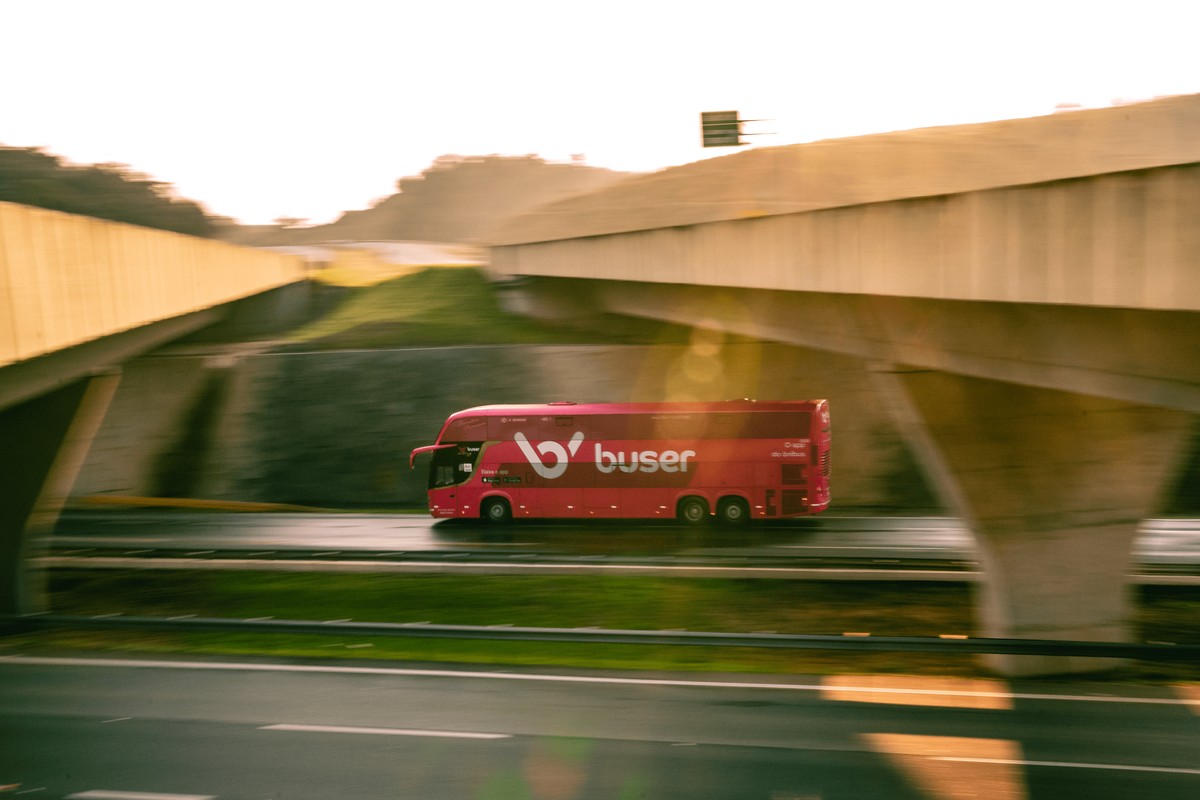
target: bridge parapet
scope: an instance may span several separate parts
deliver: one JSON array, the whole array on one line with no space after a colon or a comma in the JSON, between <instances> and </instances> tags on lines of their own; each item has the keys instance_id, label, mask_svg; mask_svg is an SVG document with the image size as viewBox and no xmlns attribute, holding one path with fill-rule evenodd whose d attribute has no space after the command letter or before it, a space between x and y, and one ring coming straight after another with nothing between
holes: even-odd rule
<instances>
[{"instance_id":1,"label":"bridge parapet","mask_svg":"<svg viewBox=\"0 0 1200 800\"><path fill-rule=\"evenodd\" d=\"M210 240L0 201L0 367L158 321L204 309L305 279L305 261L296 256L250 249Z\"/></svg>"},{"instance_id":2,"label":"bridge parapet","mask_svg":"<svg viewBox=\"0 0 1200 800\"><path fill-rule=\"evenodd\" d=\"M1134 105L1017 120L892 133L748 151L629 179L599 192L564 200L510 221L492 236L492 268L499 274L959 301L1068 305L1172 311L1200 311L1200 228L1194 218L1200 199L1200 94Z\"/></svg>"}]
</instances>

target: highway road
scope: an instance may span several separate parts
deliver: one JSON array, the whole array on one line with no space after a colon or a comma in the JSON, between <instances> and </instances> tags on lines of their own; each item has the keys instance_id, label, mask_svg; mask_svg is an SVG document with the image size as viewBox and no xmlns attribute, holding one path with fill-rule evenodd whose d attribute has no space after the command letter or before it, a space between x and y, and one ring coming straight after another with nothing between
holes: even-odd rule
<instances>
[{"instance_id":1,"label":"highway road","mask_svg":"<svg viewBox=\"0 0 1200 800\"><path fill-rule=\"evenodd\" d=\"M977 556L971 536L958 520L940 517L853 517L825 515L782 523L756 524L733 530L714 525L698 529L654 521L527 522L495 529L480 523L437 521L422 515L247 513L112 511L68 513L62 517L50 542L56 558L213 558L223 554L257 561L306 558L325 561L368 560L508 570L555 563L615 570L621 564L683 573L698 568L741 569L744 575L789 569L799 577L804 567L868 566L872 569L910 567L927 576L930 570L970 570ZM1145 521L1134 554L1138 571L1145 574L1196 573L1200 563L1200 520L1173 519Z\"/></svg>"},{"instance_id":2,"label":"highway road","mask_svg":"<svg viewBox=\"0 0 1200 800\"><path fill-rule=\"evenodd\" d=\"M481 672L299 663L123 660L0 655L0 788L15 797L130 800L394 798L508 800L730 800L837 800L841 798L1086 800L1192 800L1200 795L1200 692L1194 687L1155 687L845 676L818 680L599 673Z\"/></svg>"},{"instance_id":3,"label":"highway road","mask_svg":"<svg viewBox=\"0 0 1200 800\"><path fill-rule=\"evenodd\" d=\"M54 532L56 541L65 546L102 543L134 547L168 545L184 541L190 546L217 548L269 547L314 549L431 551L473 548L498 552L529 551L572 553L676 553L714 548L770 547L849 550L862 547L901 546L907 551L933 549L967 557L973 552L965 530L953 519L930 517L815 517L729 529L714 525L694 529L671 521L522 521L499 527L468 521L441 521L419 514L234 513L173 511L67 511ZM1200 524L1191 526L1200 555ZM904 530L903 538L894 536L896 530Z\"/></svg>"}]
</instances>

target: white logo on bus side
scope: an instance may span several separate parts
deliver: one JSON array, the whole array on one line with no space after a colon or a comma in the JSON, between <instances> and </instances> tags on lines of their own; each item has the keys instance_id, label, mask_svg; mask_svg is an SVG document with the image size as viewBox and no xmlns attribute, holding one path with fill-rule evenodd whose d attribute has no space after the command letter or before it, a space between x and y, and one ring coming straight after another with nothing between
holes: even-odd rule
<instances>
[{"instance_id":1,"label":"white logo on bus side","mask_svg":"<svg viewBox=\"0 0 1200 800\"><path fill-rule=\"evenodd\" d=\"M627 462L625 452L619 451L615 453L604 450L601 444L597 443L595 447L595 465L600 472L611 473L618 469L625 473L641 472L650 473L661 470L665 472L688 472L688 459L695 457L696 453L692 450L676 451L672 450L656 451L651 450L631 451Z\"/></svg>"},{"instance_id":2,"label":"white logo on bus side","mask_svg":"<svg viewBox=\"0 0 1200 800\"><path fill-rule=\"evenodd\" d=\"M551 480L561 477L567 469L569 457L575 454L584 440L584 435L583 431L577 431L571 438L566 448L554 441L546 441L539 444L536 449L531 445L523 433L517 432L514 438L524 455L538 475L544 479ZM539 456L552 455L557 459L552 466L547 466Z\"/></svg>"},{"instance_id":3,"label":"white logo on bus side","mask_svg":"<svg viewBox=\"0 0 1200 800\"><path fill-rule=\"evenodd\" d=\"M623 473L644 472L688 472L688 460L697 454L692 450L677 451L669 450L660 452L648 450L631 452L627 463L625 452L612 453L604 450L602 443L595 443L595 468L602 473L611 473L618 469ZM551 480L561 477L567 469L569 458L576 454L584 440L584 432L576 431L565 448L555 441L544 441L534 447L523 433L516 432L514 439L524 455L537 474L544 479ZM543 462L541 456L554 455L555 463L549 466Z\"/></svg>"}]
</instances>

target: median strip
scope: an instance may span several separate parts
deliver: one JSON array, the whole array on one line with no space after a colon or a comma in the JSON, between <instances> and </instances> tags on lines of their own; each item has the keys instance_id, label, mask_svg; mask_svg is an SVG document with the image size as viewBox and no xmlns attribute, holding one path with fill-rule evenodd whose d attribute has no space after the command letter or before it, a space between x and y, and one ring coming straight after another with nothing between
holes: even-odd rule
<instances>
[{"instance_id":1,"label":"median strip","mask_svg":"<svg viewBox=\"0 0 1200 800\"><path fill-rule=\"evenodd\" d=\"M510 625L464 625L363 622L346 618L323 621L275 619L252 620L181 615L172 617L128 616L91 617L51 614L0 616L0 629L103 629L193 631L217 631L262 634L328 634L362 637L404 637L497 640L539 642L837 650L891 652L982 653L1195 661L1200 660L1200 645L1035 639L955 638L900 636L887 637L855 632L839 635L742 633L669 630L534 627Z\"/></svg>"}]
</instances>

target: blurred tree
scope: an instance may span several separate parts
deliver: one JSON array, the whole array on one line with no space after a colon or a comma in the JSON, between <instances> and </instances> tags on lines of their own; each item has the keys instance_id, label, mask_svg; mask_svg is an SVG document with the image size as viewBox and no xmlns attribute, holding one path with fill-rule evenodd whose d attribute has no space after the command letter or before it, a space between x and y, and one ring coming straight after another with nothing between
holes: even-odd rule
<instances>
[{"instance_id":1,"label":"blurred tree","mask_svg":"<svg viewBox=\"0 0 1200 800\"><path fill-rule=\"evenodd\" d=\"M0 200L203 237L214 237L217 226L197 203L176 196L172 187L120 164L102 164L86 166L64 165L59 158L45 153L39 148L17 148L0 146Z\"/></svg>"}]
</instances>

